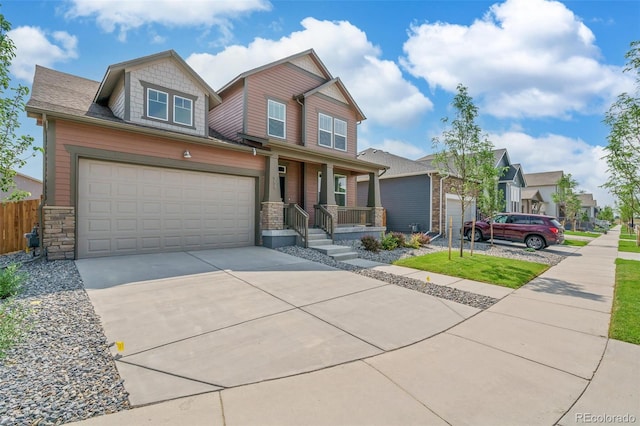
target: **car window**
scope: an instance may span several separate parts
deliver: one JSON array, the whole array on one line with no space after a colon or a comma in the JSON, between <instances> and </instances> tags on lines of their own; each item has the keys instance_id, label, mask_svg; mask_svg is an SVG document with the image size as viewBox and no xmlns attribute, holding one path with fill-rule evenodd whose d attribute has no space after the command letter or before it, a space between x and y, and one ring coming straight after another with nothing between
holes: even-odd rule
<instances>
[{"instance_id":1,"label":"car window","mask_svg":"<svg viewBox=\"0 0 640 426\"><path fill-rule=\"evenodd\" d=\"M508 222L515 224L529 224L529 221L528 216L523 216L513 215L511 216L510 217L510 221Z\"/></svg>"},{"instance_id":2,"label":"car window","mask_svg":"<svg viewBox=\"0 0 640 426\"><path fill-rule=\"evenodd\" d=\"M501 223L506 223L508 215L498 215L493 218L493 222L496 223L503 224Z\"/></svg>"},{"instance_id":3,"label":"car window","mask_svg":"<svg viewBox=\"0 0 640 426\"><path fill-rule=\"evenodd\" d=\"M562 228L562 227L561 223L557 220L556 219L552 219L550 220L553 225L558 228Z\"/></svg>"},{"instance_id":4,"label":"car window","mask_svg":"<svg viewBox=\"0 0 640 426\"><path fill-rule=\"evenodd\" d=\"M544 221L542 218L536 217L530 217L530 223L536 225L544 225Z\"/></svg>"}]
</instances>

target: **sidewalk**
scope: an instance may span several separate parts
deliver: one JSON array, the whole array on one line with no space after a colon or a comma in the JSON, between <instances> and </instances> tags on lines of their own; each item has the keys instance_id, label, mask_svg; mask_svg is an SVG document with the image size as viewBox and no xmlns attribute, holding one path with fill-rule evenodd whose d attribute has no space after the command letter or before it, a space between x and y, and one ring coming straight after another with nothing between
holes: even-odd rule
<instances>
[{"instance_id":1,"label":"sidewalk","mask_svg":"<svg viewBox=\"0 0 640 426\"><path fill-rule=\"evenodd\" d=\"M525 286L507 295L493 306L448 330L416 344L376 356L305 374L193 396L91 419L80 423L85 425L134 424L297 425L301 424L344 425L472 424L477 425L564 425L603 422L635 423L640 421L640 346L607 339L613 293L619 227L585 246Z\"/></svg>"}]
</instances>

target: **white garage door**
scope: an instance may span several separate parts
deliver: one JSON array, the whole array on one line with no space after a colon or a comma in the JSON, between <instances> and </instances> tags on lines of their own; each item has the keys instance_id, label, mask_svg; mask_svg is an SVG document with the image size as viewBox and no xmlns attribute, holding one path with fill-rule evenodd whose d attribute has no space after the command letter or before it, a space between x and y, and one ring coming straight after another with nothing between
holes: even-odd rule
<instances>
[{"instance_id":1,"label":"white garage door","mask_svg":"<svg viewBox=\"0 0 640 426\"><path fill-rule=\"evenodd\" d=\"M446 232L448 232L450 220L452 217L452 238L460 238L460 234L462 225L462 205L458 196L454 194L446 194L446 221L445 226ZM473 219L475 208L475 201L466 206L465 215L464 221L469 221Z\"/></svg>"},{"instance_id":2,"label":"white garage door","mask_svg":"<svg viewBox=\"0 0 640 426\"><path fill-rule=\"evenodd\" d=\"M134 165L82 159L79 164L77 229L78 233L78 258L103 256L246 246L254 245L255 215L255 182L253 178Z\"/></svg>"}]
</instances>

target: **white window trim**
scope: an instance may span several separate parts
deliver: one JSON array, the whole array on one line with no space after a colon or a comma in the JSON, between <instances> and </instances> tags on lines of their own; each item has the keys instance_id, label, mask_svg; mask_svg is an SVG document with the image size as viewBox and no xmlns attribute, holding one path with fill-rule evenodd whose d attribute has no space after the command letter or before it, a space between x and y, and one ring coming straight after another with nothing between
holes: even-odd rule
<instances>
[{"instance_id":1,"label":"white window trim","mask_svg":"<svg viewBox=\"0 0 640 426\"><path fill-rule=\"evenodd\" d=\"M334 142L334 137L333 126L334 121L333 117L319 112L318 117L318 145L324 147L329 148L333 148ZM328 118L331 122L330 129L329 131L322 129L320 123L323 118ZM328 133L330 136L330 141L329 145L322 144L321 141L321 136L320 138L321 133Z\"/></svg>"},{"instance_id":2,"label":"white window trim","mask_svg":"<svg viewBox=\"0 0 640 426\"><path fill-rule=\"evenodd\" d=\"M348 180L346 175L338 174L334 174L334 198L335 200L335 195L340 194L344 194L345 200L345 206L347 205L347 199ZM337 191L337 185L335 185L335 180L339 177L345 178L345 190L346 191L342 192ZM320 170L318 173L318 192L317 190L318 196L318 200L320 199L321 185L322 173ZM340 207L344 207L344 206L340 206ZM337 199L336 202L337 204Z\"/></svg>"},{"instance_id":3,"label":"white window trim","mask_svg":"<svg viewBox=\"0 0 640 426\"><path fill-rule=\"evenodd\" d=\"M339 118L334 118L334 135L332 139L333 139L334 149L345 152L347 151L348 143L346 131L347 131L347 123L345 120L337 119ZM344 149L336 147L335 145L335 135L342 136L343 136L345 141L345 145ZM337 121L344 123L345 133L344 135L339 133L335 130L336 126L336 122L339 122Z\"/></svg>"},{"instance_id":4,"label":"white window trim","mask_svg":"<svg viewBox=\"0 0 640 426\"><path fill-rule=\"evenodd\" d=\"M284 139L286 139L286 104L268 98L267 109L267 132L268 136ZM284 120L275 117L271 117L269 111L270 109L268 105L272 103L282 105L284 109ZM270 131L269 121L272 120L281 121L283 124L283 135L279 135L271 134Z\"/></svg>"},{"instance_id":5,"label":"white window trim","mask_svg":"<svg viewBox=\"0 0 640 426\"><path fill-rule=\"evenodd\" d=\"M157 120L169 122L169 107L170 97L169 93L157 89L151 88L147 88L147 98L146 113L147 117ZM155 91L153 92L161 93L165 95L167 99L165 106L165 118L157 117L150 114L150 101L151 103L150 95L150 91Z\"/></svg>"},{"instance_id":6,"label":"white window trim","mask_svg":"<svg viewBox=\"0 0 640 426\"><path fill-rule=\"evenodd\" d=\"M194 104L193 100L188 98L177 95L174 95L173 98L173 119L174 123L191 127L192 125L193 127L193 112ZM176 99L179 99L184 100L189 102L191 106L188 111L189 111L189 123L184 123L176 120L176 108L178 108L177 104L176 103ZM179 108L186 109L182 107L181 107Z\"/></svg>"}]
</instances>

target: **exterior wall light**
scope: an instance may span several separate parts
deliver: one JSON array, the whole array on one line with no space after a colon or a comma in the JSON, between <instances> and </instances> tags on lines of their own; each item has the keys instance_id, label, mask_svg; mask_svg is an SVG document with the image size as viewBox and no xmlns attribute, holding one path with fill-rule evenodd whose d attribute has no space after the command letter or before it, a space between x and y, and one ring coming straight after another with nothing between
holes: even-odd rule
<instances>
[{"instance_id":1,"label":"exterior wall light","mask_svg":"<svg viewBox=\"0 0 640 426\"><path fill-rule=\"evenodd\" d=\"M183 157L186 159L190 159L192 157L189 151L190 150L185 150L183 154Z\"/></svg>"}]
</instances>

